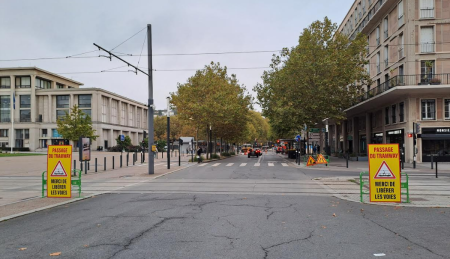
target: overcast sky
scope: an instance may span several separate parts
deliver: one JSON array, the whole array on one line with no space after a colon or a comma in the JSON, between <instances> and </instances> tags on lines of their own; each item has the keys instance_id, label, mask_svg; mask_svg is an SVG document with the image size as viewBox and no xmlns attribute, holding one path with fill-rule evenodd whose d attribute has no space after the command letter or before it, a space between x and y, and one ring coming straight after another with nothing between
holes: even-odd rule
<instances>
[{"instance_id":1,"label":"overcast sky","mask_svg":"<svg viewBox=\"0 0 450 259\"><path fill-rule=\"evenodd\" d=\"M340 24L354 0L313 0L271 1L241 0L205 1L189 0L183 1L117 0L1 0L0 17L0 60L11 59L48 57L63 57L90 51L95 51L78 57L99 55L93 43L110 50L149 24L152 24L153 54L276 50L296 45L301 31L315 20L322 20L325 15L338 24ZM108 90L147 104L148 88L146 75L125 72L107 73L63 74L77 72L95 72L123 66L122 61L96 58L72 58L57 60L40 60L7 62L0 61L0 67L22 67L35 66L84 83L84 87L96 87ZM212 61L231 68L267 67L270 63L272 53L247 54L178 56L153 56L153 68L157 70L190 69L200 69ZM177 83L184 83L196 71L180 71L172 72L154 71L154 97L156 109L165 109L168 93L177 91ZM254 85L261 80L263 69L233 70L229 69L229 74L234 73L240 81L251 92ZM140 54L147 30L143 31L114 50L123 53ZM123 57L131 63L137 65L139 57ZM142 56L139 66L148 67L147 56ZM116 71L126 71L128 68L120 68ZM147 54L147 48L145 44L143 54Z\"/></svg>"}]
</instances>

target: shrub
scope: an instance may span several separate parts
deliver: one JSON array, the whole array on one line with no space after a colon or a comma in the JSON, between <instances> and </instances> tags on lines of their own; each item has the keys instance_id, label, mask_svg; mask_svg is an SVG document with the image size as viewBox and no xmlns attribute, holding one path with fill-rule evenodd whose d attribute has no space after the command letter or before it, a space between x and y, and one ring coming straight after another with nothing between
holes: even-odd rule
<instances>
[{"instance_id":1,"label":"shrub","mask_svg":"<svg viewBox=\"0 0 450 259\"><path fill-rule=\"evenodd\" d=\"M214 153L212 154L211 155L211 159L220 159L220 156Z\"/></svg>"},{"instance_id":2,"label":"shrub","mask_svg":"<svg viewBox=\"0 0 450 259\"><path fill-rule=\"evenodd\" d=\"M235 152L229 152L230 157L231 156L234 156L235 154Z\"/></svg>"},{"instance_id":3,"label":"shrub","mask_svg":"<svg viewBox=\"0 0 450 259\"><path fill-rule=\"evenodd\" d=\"M13 148L13 151L30 151L30 149L25 147L20 148L16 147L17 148ZM0 150L5 151L9 151L12 149L9 147L0 147Z\"/></svg>"},{"instance_id":4,"label":"shrub","mask_svg":"<svg viewBox=\"0 0 450 259\"><path fill-rule=\"evenodd\" d=\"M229 157L230 157L230 153L226 152L224 152L220 154L222 155L220 156Z\"/></svg>"},{"instance_id":5,"label":"shrub","mask_svg":"<svg viewBox=\"0 0 450 259\"><path fill-rule=\"evenodd\" d=\"M194 162L198 162L198 160L197 156L194 156ZM204 160L204 158L205 157L201 156L201 160ZM192 159L189 159L189 162L192 162Z\"/></svg>"}]
</instances>

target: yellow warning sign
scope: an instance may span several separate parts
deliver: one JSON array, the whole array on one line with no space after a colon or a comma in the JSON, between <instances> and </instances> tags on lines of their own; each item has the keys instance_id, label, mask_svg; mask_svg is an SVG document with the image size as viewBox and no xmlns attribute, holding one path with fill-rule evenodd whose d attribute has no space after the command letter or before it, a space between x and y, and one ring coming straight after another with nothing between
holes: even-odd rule
<instances>
[{"instance_id":1,"label":"yellow warning sign","mask_svg":"<svg viewBox=\"0 0 450 259\"><path fill-rule=\"evenodd\" d=\"M327 161L322 154L319 154L317 157L316 164L325 164L329 163Z\"/></svg>"},{"instance_id":2,"label":"yellow warning sign","mask_svg":"<svg viewBox=\"0 0 450 259\"><path fill-rule=\"evenodd\" d=\"M313 166L317 163L316 162L312 156L309 156L307 163L307 166Z\"/></svg>"},{"instance_id":3,"label":"yellow warning sign","mask_svg":"<svg viewBox=\"0 0 450 259\"><path fill-rule=\"evenodd\" d=\"M156 152L156 145L152 145L152 152Z\"/></svg>"},{"instance_id":4,"label":"yellow warning sign","mask_svg":"<svg viewBox=\"0 0 450 259\"><path fill-rule=\"evenodd\" d=\"M71 196L71 179L72 157L72 146L68 145L54 145L48 146L47 163L47 197L70 198Z\"/></svg>"},{"instance_id":5,"label":"yellow warning sign","mask_svg":"<svg viewBox=\"0 0 450 259\"><path fill-rule=\"evenodd\" d=\"M370 196L370 202L401 202L401 180L400 163L399 144L368 144L369 166Z\"/></svg>"}]
</instances>

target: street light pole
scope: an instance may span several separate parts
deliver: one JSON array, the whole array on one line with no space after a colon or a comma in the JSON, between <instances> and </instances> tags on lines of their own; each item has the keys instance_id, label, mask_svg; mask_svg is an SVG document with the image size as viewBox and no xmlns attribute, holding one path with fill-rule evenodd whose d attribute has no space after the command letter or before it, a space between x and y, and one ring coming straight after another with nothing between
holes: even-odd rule
<instances>
[{"instance_id":1,"label":"street light pole","mask_svg":"<svg viewBox=\"0 0 450 259\"><path fill-rule=\"evenodd\" d=\"M212 153L212 127L210 123L209 132L209 137L211 149L210 155L210 159L211 159Z\"/></svg>"},{"instance_id":2,"label":"street light pole","mask_svg":"<svg viewBox=\"0 0 450 259\"><path fill-rule=\"evenodd\" d=\"M167 97L167 169L170 169L170 97Z\"/></svg>"}]
</instances>

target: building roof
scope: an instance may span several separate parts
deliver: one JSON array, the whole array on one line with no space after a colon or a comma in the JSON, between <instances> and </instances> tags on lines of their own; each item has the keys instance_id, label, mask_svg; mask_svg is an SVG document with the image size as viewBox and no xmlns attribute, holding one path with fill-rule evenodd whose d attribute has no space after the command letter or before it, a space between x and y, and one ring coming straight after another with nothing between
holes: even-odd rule
<instances>
[{"instance_id":1,"label":"building roof","mask_svg":"<svg viewBox=\"0 0 450 259\"><path fill-rule=\"evenodd\" d=\"M17 70L35 70L52 75L56 77L58 77L76 84L79 85L84 85L83 83L70 79L54 73L48 71L37 67L11 67L1 68L0 66L0 71Z\"/></svg>"}]
</instances>

